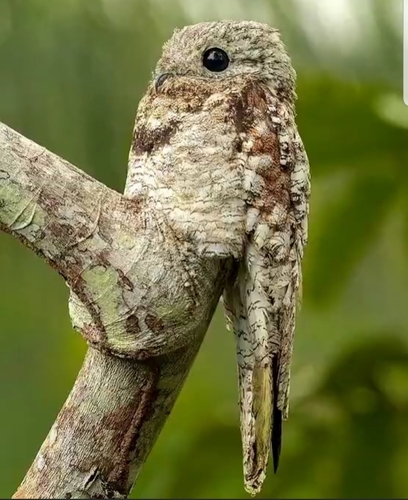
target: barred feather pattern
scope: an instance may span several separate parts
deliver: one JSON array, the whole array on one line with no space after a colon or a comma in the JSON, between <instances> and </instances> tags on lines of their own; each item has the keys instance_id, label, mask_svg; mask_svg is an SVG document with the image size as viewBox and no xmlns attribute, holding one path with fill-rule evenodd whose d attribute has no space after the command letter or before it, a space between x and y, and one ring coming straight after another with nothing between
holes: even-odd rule
<instances>
[{"instance_id":1,"label":"barred feather pattern","mask_svg":"<svg viewBox=\"0 0 408 500\"><path fill-rule=\"evenodd\" d=\"M253 494L259 492L265 476L271 444L275 469L278 465L281 443L281 420L287 418L289 403L290 369L294 338L296 307L300 299L301 276L301 262L307 238L308 201L310 190L310 181L308 159L295 123L294 108L290 102L280 99L272 90L261 84L252 83L244 96L243 108L245 112L242 150L248 153L244 176L247 205L246 243L243 257L239 264L236 280L225 289L224 303L228 319L236 335L240 392L241 428L243 444L246 489Z\"/></svg>"},{"instance_id":2,"label":"barred feather pattern","mask_svg":"<svg viewBox=\"0 0 408 500\"><path fill-rule=\"evenodd\" d=\"M236 337L240 412L245 488L251 495L260 491L271 451L276 471L280 455L282 422L288 415L290 372L294 335L296 310L301 284L301 262L307 238L308 203L310 188L308 160L295 123L295 73L277 30L264 24L248 21L204 22L177 30L164 47L152 81L138 108L131 149L125 195L141 200L146 210L145 224L161 234L171 262L174 255L186 265L179 271L193 301L200 283L197 271L201 259L224 259L236 263L236 272L226 284L223 298L228 322ZM220 48L228 55L230 63L223 71L210 71L203 63L204 54L211 46Z\"/></svg>"}]
</instances>

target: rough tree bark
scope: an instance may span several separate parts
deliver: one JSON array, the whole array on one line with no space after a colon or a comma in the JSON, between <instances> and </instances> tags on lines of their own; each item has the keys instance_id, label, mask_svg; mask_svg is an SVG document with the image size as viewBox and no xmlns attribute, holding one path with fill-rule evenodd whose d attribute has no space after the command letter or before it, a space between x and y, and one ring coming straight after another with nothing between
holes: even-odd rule
<instances>
[{"instance_id":1,"label":"rough tree bark","mask_svg":"<svg viewBox=\"0 0 408 500\"><path fill-rule=\"evenodd\" d=\"M82 334L89 344L88 353L71 393L14 498L126 498L172 407L197 353L231 269L231 262L202 259L194 277L186 275L184 262L177 250L177 245L162 245L175 236L159 227L140 201L126 199L68 163L0 123L0 229L13 235L47 261L65 280L71 291L69 307L74 328Z\"/></svg>"}]
</instances>

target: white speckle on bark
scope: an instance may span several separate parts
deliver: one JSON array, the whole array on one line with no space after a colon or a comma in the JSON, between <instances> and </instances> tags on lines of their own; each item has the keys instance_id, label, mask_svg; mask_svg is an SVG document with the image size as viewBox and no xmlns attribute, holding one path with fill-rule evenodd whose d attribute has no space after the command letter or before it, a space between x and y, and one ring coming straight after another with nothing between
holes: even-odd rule
<instances>
[{"instance_id":1,"label":"white speckle on bark","mask_svg":"<svg viewBox=\"0 0 408 500\"><path fill-rule=\"evenodd\" d=\"M37 467L39 471L43 471L44 470L46 466L46 462L44 456L41 454L40 454L37 459Z\"/></svg>"},{"instance_id":2,"label":"white speckle on bark","mask_svg":"<svg viewBox=\"0 0 408 500\"><path fill-rule=\"evenodd\" d=\"M58 435L58 431L57 426L55 423L51 429L49 437L49 442L51 446L56 442Z\"/></svg>"}]
</instances>

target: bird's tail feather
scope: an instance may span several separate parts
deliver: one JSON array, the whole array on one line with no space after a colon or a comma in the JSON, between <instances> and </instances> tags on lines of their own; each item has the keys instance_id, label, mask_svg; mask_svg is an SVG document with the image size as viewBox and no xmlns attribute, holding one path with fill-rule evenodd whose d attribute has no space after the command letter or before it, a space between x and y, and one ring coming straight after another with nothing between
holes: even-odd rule
<instances>
[{"instance_id":1,"label":"bird's tail feather","mask_svg":"<svg viewBox=\"0 0 408 500\"><path fill-rule=\"evenodd\" d=\"M244 382L241 386L241 431L244 457L243 461L244 465L244 474L245 488L247 492L253 495L259 492L266 475L266 470L269 458L271 443L272 401L273 396L272 391L271 365L256 359L253 368L241 370L245 372L240 380Z\"/></svg>"},{"instance_id":2,"label":"bird's tail feather","mask_svg":"<svg viewBox=\"0 0 408 500\"><path fill-rule=\"evenodd\" d=\"M271 449L276 472L279 460L282 424L282 413L278 408L278 376L279 368L277 346L277 328L266 297L259 285L260 274L263 270L259 263L259 259L253 259L250 264L241 265L239 272L244 274L238 281L226 287L224 294L224 303L228 320L232 325L235 334L237 347L241 436L243 448L243 461L245 488L248 493L254 495L260 492L265 477Z\"/></svg>"}]
</instances>

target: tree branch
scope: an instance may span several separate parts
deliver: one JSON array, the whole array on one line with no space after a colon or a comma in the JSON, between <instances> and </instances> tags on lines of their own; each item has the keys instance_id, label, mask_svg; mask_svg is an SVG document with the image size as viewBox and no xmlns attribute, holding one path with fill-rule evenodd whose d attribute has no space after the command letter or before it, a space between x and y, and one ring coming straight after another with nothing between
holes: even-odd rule
<instances>
[{"instance_id":1,"label":"tree branch","mask_svg":"<svg viewBox=\"0 0 408 500\"><path fill-rule=\"evenodd\" d=\"M64 277L71 290L69 309L74 328L80 332L91 346L73 389L34 462L14 498L122 498L127 496L172 407L197 353L231 269L231 261L199 259L193 274L186 266L186 250L180 251L179 244L170 230L157 222L140 201L127 199L4 125L0 124L0 229L12 234L42 257Z\"/></svg>"},{"instance_id":2,"label":"tree branch","mask_svg":"<svg viewBox=\"0 0 408 500\"><path fill-rule=\"evenodd\" d=\"M96 229L103 202L110 204L118 204L122 197L116 193L78 169L4 125L0 123L0 220L1 228L17 237L26 245L45 258L51 266L66 278L74 277L74 266L70 265L70 260L77 257L77 244L81 239L91 236L91 232ZM86 257L82 255L81 262Z\"/></svg>"}]
</instances>

